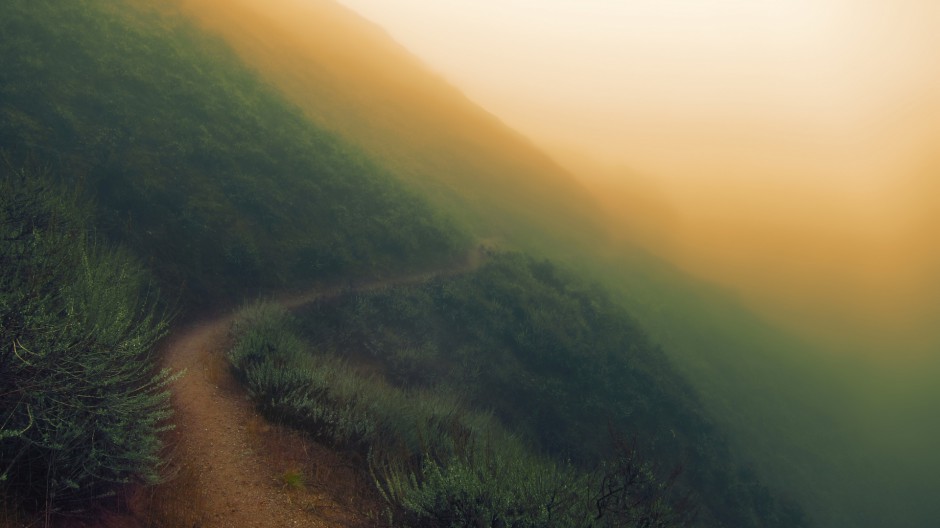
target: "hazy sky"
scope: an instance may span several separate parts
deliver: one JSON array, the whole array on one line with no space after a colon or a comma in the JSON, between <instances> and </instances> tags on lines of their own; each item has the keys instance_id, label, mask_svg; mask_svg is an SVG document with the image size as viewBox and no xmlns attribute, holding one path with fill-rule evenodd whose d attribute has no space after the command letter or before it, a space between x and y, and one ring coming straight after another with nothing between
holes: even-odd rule
<instances>
[{"instance_id":1,"label":"hazy sky","mask_svg":"<svg viewBox=\"0 0 940 528\"><path fill-rule=\"evenodd\" d=\"M916 103L937 88L940 1L924 0L340 0L387 29L398 40L489 109L533 135L583 145L605 159L661 167L666 150L674 158L676 146L693 149L690 155L709 158L696 150L729 150L729 143L746 142L742 147L780 151L820 147L846 150L870 140L874 127L892 127L920 110ZM761 161L738 160L759 166Z\"/></svg>"},{"instance_id":2,"label":"hazy sky","mask_svg":"<svg viewBox=\"0 0 940 528\"><path fill-rule=\"evenodd\" d=\"M940 1L924 0L340 0L377 23L478 102L540 142L577 147L603 163L656 174L668 184L690 180L759 181L760 185L840 195L866 209L882 199L885 188L897 185L934 137L923 131L938 114L935 95L940 92Z\"/></svg>"},{"instance_id":3,"label":"hazy sky","mask_svg":"<svg viewBox=\"0 0 940 528\"><path fill-rule=\"evenodd\" d=\"M887 304L895 315L918 294L929 264L923 257L940 237L940 226L924 225L939 200L924 198L939 177L936 153L940 146L940 0L340 0L344 4L384 27L392 36L479 103L543 145L577 151L610 170L594 172L608 179L640 174L683 220L673 255L719 281L767 285L775 295L830 289L834 304Z\"/></svg>"}]
</instances>

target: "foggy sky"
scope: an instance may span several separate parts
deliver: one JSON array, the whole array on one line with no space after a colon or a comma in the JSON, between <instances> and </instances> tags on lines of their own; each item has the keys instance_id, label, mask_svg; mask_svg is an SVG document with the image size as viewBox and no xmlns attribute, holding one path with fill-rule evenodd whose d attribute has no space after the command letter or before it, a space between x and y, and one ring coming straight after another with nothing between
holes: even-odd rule
<instances>
[{"instance_id":1,"label":"foggy sky","mask_svg":"<svg viewBox=\"0 0 940 528\"><path fill-rule=\"evenodd\" d=\"M387 29L399 41L496 114L543 140L575 143L606 161L662 167L664 154L682 149L727 151L744 140L743 150L796 151L798 147L844 150L870 139L875 126L897 127L937 85L939 9L933 0L634 0L397 0L340 0ZM744 160L759 167L760 160Z\"/></svg>"},{"instance_id":2,"label":"foggy sky","mask_svg":"<svg viewBox=\"0 0 940 528\"><path fill-rule=\"evenodd\" d=\"M940 150L940 1L923 0L408 0L340 0L378 24L480 104L548 148L581 176L654 192L658 209L633 207L650 196L631 195L614 209L645 211L646 219L626 217L625 222L654 225L654 249L691 271L727 284L798 319L814 309L834 324L882 323L903 330L923 317L925 282L937 277L933 260L939 235L932 190L940 177L933 152Z\"/></svg>"}]
</instances>

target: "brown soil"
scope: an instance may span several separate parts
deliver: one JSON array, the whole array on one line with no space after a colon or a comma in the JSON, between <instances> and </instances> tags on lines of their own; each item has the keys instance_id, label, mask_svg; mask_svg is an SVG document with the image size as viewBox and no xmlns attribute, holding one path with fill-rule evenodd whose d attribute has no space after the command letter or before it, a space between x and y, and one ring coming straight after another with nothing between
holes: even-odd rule
<instances>
[{"instance_id":1,"label":"brown soil","mask_svg":"<svg viewBox=\"0 0 940 528\"><path fill-rule=\"evenodd\" d=\"M245 393L232 377L223 356L231 315L194 326L179 334L168 344L164 364L176 370L185 369L186 373L174 386L175 421L177 425L174 459L178 466L190 465L183 479L196 481L193 500L201 514L196 521L200 527L279 527L302 526L325 527L371 526L369 520L380 507L358 467L340 455L305 438L301 434L271 425L258 417Z\"/></svg>"}]
</instances>

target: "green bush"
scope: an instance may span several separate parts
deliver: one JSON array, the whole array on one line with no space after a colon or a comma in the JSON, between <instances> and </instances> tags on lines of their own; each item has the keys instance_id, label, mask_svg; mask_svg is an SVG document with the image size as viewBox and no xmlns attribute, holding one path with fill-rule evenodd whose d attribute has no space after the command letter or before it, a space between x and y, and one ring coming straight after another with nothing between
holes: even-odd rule
<instances>
[{"instance_id":1,"label":"green bush","mask_svg":"<svg viewBox=\"0 0 940 528\"><path fill-rule=\"evenodd\" d=\"M383 467L377 484L386 500L401 507L400 522L407 526L425 526L445 528L459 528L469 526L499 526L525 528L546 527L590 527L589 514L593 491L589 475L574 471L570 466L553 464L520 449L518 445L500 444L441 461L427 456L416 470Z\"/></svg>"},{"instance_id":2,"label":"green bush","mask_svg":"<svg viewBox=\"0 0 940 528\"><path fill-rule=\"evenodd\" d=\"M494 425L489 414L465 412L459 400L445 394L428 391L410 391L393 387L379 379L362 374L339 359L313 354L308 344L299 337L291 316L285 309L273 303L259 303L243 308L233 325L234 344L229 353L229 359L237 377L244 382L263 413L271 418L298 426L337 446L365 451L379 439L418 457L424 452L433 452L442 457L455 454L450 436L471 434L492 429Z\"/></svg>"},{"instance_id":3,"label":"green bush","mask_svg":"<svg viewBox=\"0 0 940 528\"><path fill-rule=\"evenodd\" d=\"M0 406L0 483L5 493L17 497L26 509L51 511L83 509L94 499L109 495L131 480L157 481L161 446L158 435L170 414L167 386L172 377L165 371L157 372L149 352L166 330L166 322L155 313L147 275L128 253L99 245L84 231L85 209L46 179L29 172L5 169L0 178Z\"/></svg>"}]
</instances>

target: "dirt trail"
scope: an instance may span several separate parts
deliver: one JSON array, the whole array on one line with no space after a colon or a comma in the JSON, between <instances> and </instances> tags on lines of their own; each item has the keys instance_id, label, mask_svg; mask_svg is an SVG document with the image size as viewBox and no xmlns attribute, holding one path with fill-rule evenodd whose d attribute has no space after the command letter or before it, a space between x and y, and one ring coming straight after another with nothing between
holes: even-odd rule
<instances>
[{"instance_id":1,"label":"dirt trail","mask_svg":"<svg viewBox=\"0 0 940 528\"><path fill-rule=\"evenodd\" d=\"M232 377L224 358L229 329L235 314L230 313L179 331L166 345L163 364L172 369L187 372L173 387L177 444L174 457L189 463L197 484L194 499L201 511L199 527L288 527L292 526L335 527L370 526L369 512L375 512L379 505L369 498L368 486L340 455L305 439L301 435L274 428L259 418L245 392ZM485 255L476 252L463 263L450 269L375 281L344 288L322 288L278 299L286 308L297 308L307 303L349 291L369 291L395 285L421 282L437 277L466 273L480 266ZM302 489L289 486L283 480L288 467L313 475Z\"/></svg>"},{"instance_id":2,"label":"dirt trail","mask_svg":"<svg viewBox=\"0 0 940 528\"><path fill-rule=\"evenodd\" d=\"M192 474L198 481L194 491L202 496L194 498L201 511L202 527L275 527L305 526L324 527L362 525L361 515L335 498L320 494L313 490L293 489L283 482L284 471L283 433L265 425L260 425L252 405L230 376L223 355L232 316L225 316L190 328L178 335L169 345L164 363L175 369L186 369L187 373L174 385L174 402L178 443L175 456L192 464ZM335 512L331 520L324 515L326 511ZM315 462L303 461L304 467ZM310 445L310 453L317 446Z\"/></svg>"}]
</instances>

